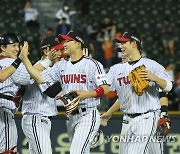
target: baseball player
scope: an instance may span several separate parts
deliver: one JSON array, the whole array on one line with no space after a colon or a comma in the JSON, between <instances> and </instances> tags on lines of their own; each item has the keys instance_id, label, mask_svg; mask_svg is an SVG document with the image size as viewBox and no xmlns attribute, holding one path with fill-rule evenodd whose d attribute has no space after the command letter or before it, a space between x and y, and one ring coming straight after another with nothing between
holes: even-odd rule
<instances>
[{"instance_id":1,"label":"baseball player","mask_svg":"<svg viewBox=\"0 0 180 154\"><path fill-rule=\"evenodd\" d=\"M113 113L119 110L120 108L120 102L118 98L116 101L109 110L102 115L101 116L101 125L103 126L107 126L107 124ZM163 147L163 142L161 141L157 142L151 142L149 146L148 154L158 154L162 153L164 148ZM159 91L160 103L161 107L165 106L167 109L168 105L168 101L167 94L160 89ZM124 63L128 61L128 58L124 56L126 55L124 54L126 53L122 52L122 63Z\"/></svg>"},{"instance_id":2,"label":"baseball player","mask_svg":"<svg viewBox=\"0 0 180 154\"><path fill-rule=\"evenodd\" d=\"M24 133L28 140L29 144L29 148L30 154L52 154L51 142L50 137L51 123L51 119L52 117L57 115L56 99L48 97L47 95L41 92L37 83L33 80L31 80L30 85L29 83L26 87L25 93L23 97L22 112L23 116L22 121L22 128ZM42 59L37 63L40 63L46 58L49 53L55 50L56 50L56 55L54 60L59 62L61 52L59 51L63 48L63 44L59 44L55 39L56 38L52 36L48 36L48 37L43 40L42 40L41 44L42 54Z\"/></svg>"},{"instance_id":3,"label":"baseball player","mask_svg":"<svg viewBox=\"0 0 180 154\"><path fill-rule=\"evenodd\" d=\"M13 101L13 97L16 93L20 87L17 83L24 85L25 83L23 79L27 77L31 78L30 77L28 73L21 72L24 67L22 66L24 65L20 65L21 61L17 57L19 50L19 41L18 37L14 34L13 33L9 33L4 35L3 36L1 40L0 54L1 58L0 63L0 67L3 71L3 72L8 70L13 71L9 74L9 77L6 73L7 76L3 79L7 78L4 82L0 83L0 153L17 153L17 148L16 150L17 142L17 132L16 125L14 119L14 113L17 109L17 107ZM26 46L23 46L22 50L26 50ZM17 71L13 74L12 74L14 70L16 70ZM10 76L11 73L12 75Z\"/></svg>"},{"instance_id":4,"label":"baseball player","mask_svg":"<svg viewBox=\"0 0 180 154\"><path fill-rule=\"evenodd\" d=\"M70 154L86 154L90 153L90 141L94 131L97 131L100 125L100 115L97 109L97 105L101 102L99 98L105 94L109 91L109 87L106 82L105 77L105 73L101 64L97 61L93 59L83 56L83 52L82 49L85 43L84 37L82 32L74 30L75 31L71 31L66 35L60 35L65 41L64 45L65 53L71 58L62 60L54 64L53 68L49 68L41 73L41 74L33 69L31 64L27 57L28 53L22 52L21 53L22 60L32 77L39 83L45 83L40 86L43 91L55 82L60 81L62 88L62 93L64 94L71 91L77 91L78 94L81 100L80 105L78 110L72 114L68 115L67 120L67 128L69 137L70 145Z\"/></svg>"},{"instance_id":5,"label":"baseball player","mask_svg":"<svg viewBox=\"0 0 180 154\"><path fill-rule=\"evenodd\" d=\"M116 40L117 42L121 43L119 47L120 47L122 51L128 59L129 61L124 63L120 63L115 65L111 67L107 75L107 82L111 85L110 89L113 91L116 90L118 94L118 98L120 102L120 109L124 114L122 128L121 132L121 136L127 137L125 142L120 142L119 153L124 154L132 154L132 150L134 154L143 154L148 153L150 142L150 137L154 136L156 131L157 125L159 119L159 115L160 107L162 111L164 107L161 107L159 99L159 88L168 93L172 88L172 80L165 70L162 65L159 64L153 60L146 58L141 57L142 48L141 43L141 38L137 32L133 31L125 32L121 38L117 37ZM150 81L149 86L146 88L144 93L140 96L137 95L134 90L129 79L129 73L135 68L144 64L147 70L141 71L140 75L142 79ZM143 137L143 136L147 137L147 140L135 141L136 137Z\"/></svg>"}]
</instances>

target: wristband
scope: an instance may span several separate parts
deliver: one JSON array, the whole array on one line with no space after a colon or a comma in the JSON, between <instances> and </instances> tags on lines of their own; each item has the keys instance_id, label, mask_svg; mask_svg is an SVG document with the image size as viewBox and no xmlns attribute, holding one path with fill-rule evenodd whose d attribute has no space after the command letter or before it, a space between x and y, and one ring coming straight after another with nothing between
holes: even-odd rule
<instances>
[{"instance_id":1,"label":"wristband","mask_svg":"<svg viewBox=\"0 0 180 154\"><path fill-rule=\"evenodd\" d=\"M163 105L162 107L161 105L161 113L160 117L168 116L168 112L167 114L168 110L168 106L167 105Z\"/></svg>"},{"instance_id":2,"label":"wristband","mask_svg":"<svg viewBox=\"0 0 180 154\"><path fill-rule=\"evenodd\" d=\"M159 98L166 97L167 97L167 96L166 92L159 92Z\"/></svg>"},{"instance_id":3,"label":"wristband","mask_svg":"<svg viewBox=\"0 0 180 154\"><path fill-rule=\"evenodd\" d=\"M45 59L40 62L40 63L44 68L48 68L52 63L52 62L49 58L45 58Z\"/></svg>"},{"instance_id":4,"label":"wristband","mask_svg":"<svg viewBox=\"0 0 180 154\"><path fill-rule=\"evenodd\" d=\"M167 105L163 105L162 107L161 105L161 112L168 112L168 106Z\"/></svg>"},{"instance_id":5,"label":"wristband","mask_svg":"<svg viewBox=\"0 0 180 154\"><path fill-rule=\"evenodd\" d=\"M98 87L95 89L96 93L96 97L100 97L104 95L104 89L102 87Z\"/></svg>"},{"instance_id":6,"label":"wristband","mask_svg":"<svg viewBox=\"0 0 180 154\"><path fill-rule=\"evenodd\" d=\"M166 83L167 83L165 88L163 90L164 92L168 92L171 91L171 90L173 86L171 81L167 81L166 79Z\"/></svg>"},{"instance_id":7,"label":"wristband","mask_svg":"<svg viewBox=\"0 0 180 154\"><path fill-rule=\"evenodd\" d=\"M18 68L21 62L20 58L18 58L11 64L16 70Z\"/></svg>"}]
</instances>

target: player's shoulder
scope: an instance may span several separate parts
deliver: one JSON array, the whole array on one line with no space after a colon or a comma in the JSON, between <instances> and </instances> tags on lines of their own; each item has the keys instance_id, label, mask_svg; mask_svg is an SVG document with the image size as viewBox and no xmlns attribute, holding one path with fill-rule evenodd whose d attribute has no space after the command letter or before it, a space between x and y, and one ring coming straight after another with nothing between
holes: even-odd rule
<instances>
[{"instance_id":1,"label":"player's shoulder","mask_svg":"<svg viewBox=\"0 0 180 154\"><path fill-rule=\"evenodd\" d=\"M120 63L114 64L113 67L125 67L123 66L128 65L128 62L122 62Z\"/></svg>"},{"instance_id":2,"label":"player's shoulder","mask_svg":"<svg viewBox=\"0 0 180 154\"><path fill-rule=\"evenodd\" d=\"M69 60L69 58L64 58L59 61L54 64L58 65L61 65L66 64Z\"/></svg>"},{"instance_id":3,"label":"player's shoulder","mask_svg":"<svg viewBox=\"0 0 180 154\"><path fill-rule=\"evenodd\" d=\"M15 59L7 57L8 58L4 58L0 59L0 64L3 64L7 66L13 62L14 62Z\"/></svg>"},{"instance_id":4,"label":"player's shoulder","mask_svg":"<svg viewBox=\"0 0 180 154\"><path fill-rule=\"evenodd\" d=\"M94 65L98 65L101 64L102 65L100 62L92 58L87 56L83 56L83 60L87 63Z\"/></svg>"},{"instance_id":5,"label":"player's shoulder","mask_svg":"<svg viewBox=\"0 0 180 154\"><path fill-rule=\"evenodd\" d=\"M0 57L0 61L14 61L15 59L8 57L2 58L4 57Z\"/></svg>"},{"instance_id":6,"label":"player's shoulder","mask_svg":"<svg viewBox=\"0 0 180 154\"><path fill-rule=\"evenodd\" d=\"M125 68L127 66L124 66L128 64L126 61L125 63L121 63L115 64L110 67L110 70L114 70L118 69L118 70L123 67Z\"/></svg>"},{"instance_id":7,"label":"player's shoulder","mask_svg":"<svg viewBox=\"0 0 180 154\"><path fill-rule=\"evenodd\" d=\"M87 61L91 62L98 61L92 58L87 56L83 56L83 59Z\"/></svg>"},{"instance_id":8,"label":"player's shoulder","mask_svg":"<svg viewBox=\"0 0 180 154\"><path fill-rule=\"evenodd\" d=\"M142 57L144 58L141 58L144 63L147 64L152 65L156 64L157 65L162 65L160 64L156 61L152 59L146 57Z\"/></svg>"},{"instance_id":9,"label":"player's shoulder","mask_svg":"<svg viewBox=\"0 0 180 154\"><path fill-rule=\"evenodd\" d=\"M161 65L161 64L156 61L152 59L147 58L143 58L143 60L141 64L144 64L148 70L152 71L152 72L158 69L158 68L162 70L166 69Z\"/></svg>"}]
</instances>

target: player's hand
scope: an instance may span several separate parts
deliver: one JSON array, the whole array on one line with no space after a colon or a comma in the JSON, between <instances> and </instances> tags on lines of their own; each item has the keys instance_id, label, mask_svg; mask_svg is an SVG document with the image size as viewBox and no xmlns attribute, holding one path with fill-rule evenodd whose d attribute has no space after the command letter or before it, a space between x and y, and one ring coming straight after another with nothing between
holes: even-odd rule
<instances>
[{"instance_id":1,"label":"player's hand","mask_svg":"<svg viewBox=\"0 0 180 154\"><path fill-rule=\"evenodd\" d=\"M75 90L77 93L81 101L82 100L83 100L87 98L90 98L92 95L90 91L80 90Z\"/></svg>"},{"instance_id":2,"label":"player's hand","mask_svg":"<svg viewBox=\"0 0 180 154\"><path fill-rule=\"evenodd\" d=\"M166 136L168 132L171 127L171 121L168 115L163 115L165 116L161 116L161 117L158 121L156 132L155 134L156 134L158 140L160 140L165 136Z\"/></svg>"},{"instance_id":3,"label":"player's hand","mask_svg":"<svg viewBox=\"0 0 180 154\"><path fill-rule=\"evenodd\" d=\"M56 53L58 51L52 48L51 50L50 48L50 51L47 56L49 59L49 60L53 61L56 57Z\"/></svg>"},{"instance_id":4,"label":"player's hand","mask_svg":"<svg viewBox=\"0 0 180 154\"><path fill-rule=\"evenodd\" d=\"M144 80L152 81L156 81L157 77L151 72L147 70L141 70L140 77Z\"/></svg>"},{"instance_id":5,"label":"player's hand","mask_svg":"<svg viewBox=\"0 0 180 154\"><path fill-rule=\"evenodd\" d=\"M24 41L24 44L21 50L19 57L22 61L26 58L28 57L29 53L28 51L29 47L28 42L26 41Z\"/></svg>"},{"instance_id":6,"label":"player's hand","mask_svg":"<svg viewBox=\"0 0 180 154\"><path fill-rule=\"evenodd\" d=\"M107 111L106 113L105 111L105 113L101 115L101 125L103 126L107 126L107 124L112 115L112 114Z\"/></svg>"},{"instance_id":7,"label":"player's hand","mask_svg":"<svg viewBox=\"0 0 180 154\"><path fill-rule=\"evenodd\" d=\"M55 63L61 60L62 56L61 58L61 51L59 49L56 53L56 54L53 60L53 63Z\"/></svg>"}]
</instances>

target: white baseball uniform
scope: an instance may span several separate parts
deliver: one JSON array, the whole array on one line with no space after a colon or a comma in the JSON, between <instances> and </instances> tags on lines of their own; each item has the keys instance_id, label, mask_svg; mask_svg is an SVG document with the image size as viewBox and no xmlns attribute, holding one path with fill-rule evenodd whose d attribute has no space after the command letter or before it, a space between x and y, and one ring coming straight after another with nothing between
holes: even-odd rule
<instances>
[{"instance_id":1,"label":"white baseball uniform","mask_svg":"<svg viewBox=\"0 0 180 154\"><path fill-rule=\"evenodd\" d=\"M124 142L120 142L119 150L120 154L132 154L132 150L134 154L144 154L148 153L148 151L150 144L150 137L153 137L155 133L159 116L160 105L159 96L159 88L154 82L150 82L149 85L145 91L142 96L138 96L133 89L129 79L128 74L135 68L139 66L144 64L147 70L151 71L152 73L160 78L165 80L172 81L171 77L168 75L163 66L154 61L147 58L142 58L135 62L129 62L117 64L111 67L107 75L107 80L110 85L111 92L112 91L116 90L120 101L120 109L124 114L121 135L134 139L132 142L132 140ZM144 136L148 138L142 142L134 141L138 136L142 137Z\"/></svg>"},{"instance_id":2,"label":"white baseball uniform","mask_svg":"<svg viewBox=\"0 0 180 154\"><path fill-rule=\"evenodd\" d=\"M62 88L62 93L64 94L70 91L77 90L86 90L90 91L94 89L103 84L107 84L105 78L105 73L102 64L95 60L84 56L81 59L75 62L71 62L71 61L66 59L56 63L53 67L46 70L42 72L42 76L45 83L40 86L43 92L48 87L57 81L60 81ZM67 125L67 129L71 146L70 147L70 154L90 154L90 142L93 132L98 130L100 125L100 115L97 109L97 105L101 102L99 98L88 98L81 101L79 109L76 114L68 116Z\"/></svg>"},{"instance_id":3,"label":"white baseball uniform","mask_svg":"<svg viewBox=\"0 0 180 154\"><path fill-rule=\"evenodd\" d=\"M17 108L14 103L10 100L4 99L5 98L0 98L0 153L1 153L10 149L17 145L17 138L18 138L17 134L17 130L16 125L14 119L14 112L17 111ZM21 64L18 68L13 75L12 75L5 81L1 83L0 84L0 94L6 95L9 96L14 96L20 87L20 83L22 85L28 84L27 83L24 79L30 78L30 75L26 72L22 71L25 69L24 65ZM3 69L11 65L14 60L15 59L9 58L5 58L0 60L0 68Z\"/></svg>"},{"instance_id":4,"label":"white baseball uniform","mask_svg":"<svg viewBox=\"0 0 180 154\"><path fill-rule=\"evenodd\" d=\"M50 140L51 122L51 118L52 116L56 116L57 114L56 100L53 98L51 98L41 92L39 87L35 81L31 80L30 84L26 86L26 88L25 93L23 97L22 112L23 116L22 121L22 128L24 133L28 140L29 144L29 146L30 154L52 154L51 139Z\"/></svg>"}]
</instances>

